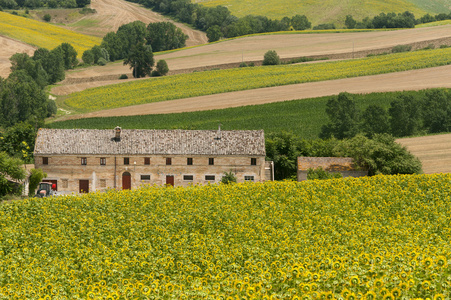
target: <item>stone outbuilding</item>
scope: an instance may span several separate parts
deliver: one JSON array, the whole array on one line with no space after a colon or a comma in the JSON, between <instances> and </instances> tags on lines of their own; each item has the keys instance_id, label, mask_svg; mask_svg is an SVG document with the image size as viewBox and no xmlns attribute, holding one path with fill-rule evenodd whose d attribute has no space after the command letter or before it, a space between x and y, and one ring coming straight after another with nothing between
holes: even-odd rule
<instances>
[{"instance_id":1,"label":"stone outbuilding","mask_svg":"<svg viewBox=\"0 0 451 300\"><path fill-rule=\"evenodd\" d=\"M225 172L234 172L238 182L272 180L270 162L266 162L264 131L182 130L128 130L117 127L113 130L65 129L39 129L34 152L35 168L41 168L49 176L43 180L55 183L59 192L86 192L111 188L118 189L133 189L145 184L185 186L196 184L216 183L220 182Z\"/></svg>"},{"instance_id":2,"label":"stone outbuilding","mask_svg":"<svg viewBox=\"0 0 451 300\"><path fill-rule=\"evenodd\" d=\"M308 169L316 169L320 167L328 172L336 173L340 173L344 177L360 177L368 175L368 171L360 169L354 164L352 158L340 157L298 157L297 162L297 180L300 181L307 180Z\"/></svg>"}]
</instances>

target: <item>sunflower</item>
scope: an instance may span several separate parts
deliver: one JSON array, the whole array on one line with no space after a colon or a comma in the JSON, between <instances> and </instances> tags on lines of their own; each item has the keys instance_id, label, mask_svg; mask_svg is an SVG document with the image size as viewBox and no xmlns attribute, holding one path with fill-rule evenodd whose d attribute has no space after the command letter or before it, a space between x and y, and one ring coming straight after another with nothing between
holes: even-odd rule
<instances>
[{"instance_id":1,"label":"sunflower","mask_svg":"<svg viewBox=\"0 0 451 300\"><path fill-rule=\"evenodd\" d=\"M396 298L398 298L401 294L401 290L398 288L394 288L393 290L392 288L391 294Z\"/></svg>"},{"instance_id":2,"label":"sunflower","mask_svg":"<svg viewBox=\"0 0 451 300\"><path fill-rule=\"evenodd\" d=\"M421 287L426 290L430 288L431 284L429 281L426 280L421 283Z\"/></svg>"},{"instance_id":3,"label":"sunflower","mask_svg":"<svg viewBox=\"0 0 451 300\"><path fill-rule=\"evenodd\" d=\"M447 298L442 294L436 294L433 299L434 300L444 300Z\"/></svg>"},{"instance_id":4,"label":"sunflower","mask_svg":"<svg viewBox=\"0 0 451 300\"><path fill-rule=\"evenodd\" d=\"M369 291L364 295L364 299L367 300L372 300L376 299L376 294L375 292L370 290L371 291Z\"/></svg>"},{"instance_id":5,"label":"sunflower","mask_svg":"<svg viewBox=\"0 0 451 300\"><path fill-rule=\"evenodd\" d=\"M446 267L447 263L447 260L445 256L438 256L436 260L436 264L441 268L442 268Z\"/></svg>"},{"instance_id":6,"label":"sunflower","mask_svg":"<svg viewBox=\"0 0 451 300\"><path fill-rule=\"evenodd\" d=\"M354 287L359 285L360 283L359 277L355 275L356 276L352 276L350 279L350 285Z\"/></svg>"},{"instance_id":7,"label":"sunflower","mask_svg":"<svg viewBox=\"0 0 451 300\"><path fill-rule=\"evenodd\" d=\"M428 257L429 258L425 258L422 262L423 266L427 268L432 266L434 262L433 259Z\"/></svg>"},{"instance_id":8,"label":"sunflower","mask_svg":"<svg viewBox=\"0 0 451 300\"><path fill-rule=\"evenodd\" d=\"M395 297L390 293L388 293L383 296L383 300L395 300Z\"/></svg>"}]
</instances>

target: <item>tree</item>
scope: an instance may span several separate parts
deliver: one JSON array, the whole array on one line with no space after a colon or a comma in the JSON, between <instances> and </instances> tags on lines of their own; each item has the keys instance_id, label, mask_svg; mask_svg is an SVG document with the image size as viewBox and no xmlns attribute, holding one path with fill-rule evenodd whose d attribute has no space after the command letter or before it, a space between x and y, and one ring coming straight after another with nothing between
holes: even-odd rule
<instances>
[{"instance_id":1,"label":"tree","mask_svg":"<svg viewBox=\"0 0 451 300\"><path fill-rule=\"evenodd\" d=\"M305 15L296 15L292 17L291 22L292 27L296 30L305 30L311 28L311 23L310 23Z\"/></svg>"},{"instance_id":2,"label":"tree","mask_svg":"<svg viewBox=\"0 0 451 300\"><path fill-rule=\"evenodd\" d=\"M43 20L46 22L50 22L51 20L51 15L50 14L46 14L43 16Z\"/></svg>"},{"instance_id":3,"label":"tree","mask_svg":"<svg viewBox=\"0 0 451 300\"><path fill-rule=\"evenodd\" d=\"M362 115L362 119L361 130L367 137L371 137L375 134L388 133L390 132L389 117L388 112L383 108L377 105L369 105L365 110Z\"/></svg>"},{"instance_id":4,"label":"tree","mask_svg":"<svg viewBox=\"0 0 451 300\"><path fill-rule=\"evenodd\" d=\"M188 36L182 32L180 28L178 28L173 24L169 22L158 22L156 23L150 23L147 27L146 43L152 47L153 51L157 52L162 51L175 49L179 48L184 47Z\"/></svg>"},{"instance_id":5,"label":"tree","mask_svg":"<svg viewBox=\"0 0 451 300\"><path fill-rule=\"evenodd\" d=\"M391 130L392 134L397 137L409 136L416 133L420 127L420 106L417 99L410 95L402 95L398 98L391 102L389 110Z\"/></svg>"},{"instance_id":6,"label":"tree","mask_svg":"<svg viewBox=\"0 0 451 300\"><path fill-rule=\"evenodd\" d=\"M314 179L321 180L337 178L342 178L343 176L339 173L335 172L331 173L325 170L321 167L319 167L315 169L313 168L309 168L307 171L307 179L310 180L316 180Z\"/></svg>"},{"instance_id":7,"label":"tree","mask_svg":"<svg viewBox=\"0 0 451 300\"><path fill-rule=\"evenodd\" d=\"M13 194L17 194L21 191L15 185L10 182L7 178L11 180L17 181L21 181L25 179L26 175L25 170L22 168L23 162L19 159L8 156L5 152L0 152L0 197L5 195L15 193Z\"/></svg>"},{"instance_id":8,"label":"tree","mask_svg":"<svg viewBox=\"0 0 451 300\"><path fill-rule=\"evenodd\" d=\"M145 77L146 75L150 76L154 65L154 59L151 46L147 46L140 43L134 46L133 46L124 62L124 65L130 65L130 68L133 69L133 76L136 78Z\"/></svg>"},{"instance_id":9,"label":"tree","mask_svg":"<svg viewBox=\"0 0 451 300\"><path fill-rule=\"evenodd\" d=\"M123 53L123 43L117 34L113 32L108 32L104 37L100 46L103 48L105 48L108 52L110 56L110 60L113 61L124 58Z\"/></svg>"},{"instance_id":10,"label":"tree","mask_svg":"<svg viewBox=\"0 0 451 300\"><path fill-rule=\"evenodd\" d=\"M270 50L265 53L262 65L277 65L281 64L280 59L276 51L272 50Z\"/></svg>"},{"instance_id":11,"label":"tree","mask_svg":"<svg viewBox=\"0 0 451 300\"><path fill-rule=\"evenodd\" d=\"M31 173L29 177L29 189L28 193L29 197L32 197L33 196L36 189L43 178L47 177L47 174L40 169L40 168L38 169L31 169L30 172Z\"/></svg>"},{"instance_id":12,"label":"tree","mask_svg":"<svg viewBox=\"0 0 451 300\"><path fill-rule=\"evenodd\" d=\"M266 147L266 154L268 159L273 161L275 165L275 173L274 175L276 180L279 180L291 178L293 179L296 178L296 171L297 157L301 155L298 149L296 141L297 137L291 133L287 132L282 132L274 134L270 134L266 137L265 141Z\"/></svg>"},{"instance_id":13,"label":"tree","mask_svg":"<svg viewBox=\"0 0 451 300\"><path fill-rule=\"evenodd\" d=\"M206 33L208 38L208 42L213 42L217 41L221 38L222 34L220 27L217 25L211 26L213 27L208 28Z\"/></svg>"},{"instance_id":14,"label":"tree","mask_svg":"<svg viewBox=\"0 0 451 300\"><path fill-rule=\"evenodd\" d=\"M443 90L431 90L426 92L425 100L422 106L422 111L424 123L424 127L431 133L448 132L451 130L451 94L449 93L446 94Z\"/></svg>"},{"instance_id":15,"label":"tree","mask_svg":"<svg viewBox=\"0 0 451 300\"><path fill-rule=\"evenodd\" d=\"M56 47L61 49L64 65L65 70L72 69L78 65L77 54L77 52L73 46L68 43L62 43L59 47Z\"/></svg>"},{"instance_id":16,"label":"tree","mask_svg":"<svg viewBox=\"0 0 451 300\"><path fill-rule=\"evenodd\" d=\"M92 65L94 62L95 58L94 54L92 50L87 50L83 53L82 58L82 59L85 64Z\"/></svg>"},{"instance_id":17,"label":"tree","mask_svg":"<svg viewBox=\"0 0 451 300\"><path fill-rule=\"evenodd\" d=\"M164 76L169 72L169 68L165 60L159 60L156 65L156 71L158 72L159 76Z\"/></svg>"},{"instance_id":18,"label":"tree","mask_svg":"<svg viewBox=\"0 0 451 300\"><path fill-rule=\"evenodd\" d=\"M357 23L351 15L347 15L345 21L345 26L349 29L354 29L356 27Z\"/></svg>"},{"instance_id":19,"label":"tree","mask_svg":"<svg viewBox=\"0 0 451 300\"><path fill-rule=\"evenodd\" d=\"M22 159L26 163L33 163L33 153L36 135L36 129L30 124L26 122L21 122L5 129L3 133L0 133L0 151L6 153L12 157L14 156Z\"/></svg>"},{"instance_id":20,"label":"tree","mask_svg":"<svg viewBox=\"0 0 451 300\"><path fill-rule=\"evenodd\" d=\"M328 115L330 122L322 127L320 135L321 138L327 138L334 137L338 139L350 138L356 135L359 131L358 127L359 117L359 113L352 95L348 93L340 93L337 97L333 97L327 102L326 109L326 114Z\"/></svg>"}]
</instances>

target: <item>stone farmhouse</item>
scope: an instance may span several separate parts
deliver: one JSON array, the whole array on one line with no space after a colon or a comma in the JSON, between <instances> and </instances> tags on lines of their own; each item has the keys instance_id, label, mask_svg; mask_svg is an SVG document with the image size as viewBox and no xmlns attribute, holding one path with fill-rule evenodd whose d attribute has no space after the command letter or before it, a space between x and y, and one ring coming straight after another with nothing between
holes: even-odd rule
<instances>
[{"instance_id":1,"label":"stone farmhouse","mask_svg":"<svg viewBox=\"0 0 451 300\"><path fill-rule=\"evenodd\" d=\"M233 172L237 177L237 182L271 180L271 162L265 162L265 140L263 131L230 131L212 130L127 130L117 127L113 130L61 129L39 129L34 151L36 168L41 168L47 175L44 181L55 183L59 192L85 192L109 189L133 189L145 184L184 186L220 182L225 172Z\"/></svg>"},{"instance_id":2,"label":"stone farmhouse","mask_svg":"<svg viewBox=\"0 0 451 300\"><path fill-rule=\"evenodd\" d=\"M311 169L315 169L320 167L328 172L336 173L340 173L344 177L360 177L368 175L368 171L360 169L354 164L352 158L340 157L298 157L297 162L297 180L300 181L307 180L308 170Z\"/></svg>"}]
</instances>

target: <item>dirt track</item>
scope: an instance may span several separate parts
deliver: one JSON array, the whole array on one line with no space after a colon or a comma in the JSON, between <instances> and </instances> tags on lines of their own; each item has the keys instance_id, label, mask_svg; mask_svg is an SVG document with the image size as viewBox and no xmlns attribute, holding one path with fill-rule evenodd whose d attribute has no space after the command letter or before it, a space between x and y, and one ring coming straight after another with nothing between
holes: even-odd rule
<instances>
[{"instance_id":1,"label":"dirt track","mask_svg":"<svg viewBox=\"0 0 451 300\"><path fill-rule=\"evenodd\" d=\"M13 54L18 53L26 53L32 55L36 48L27 44L17 41L0 35L0 77L7 78L10 73L10 69L11 65L9 59Z\"/></svg>"}]
</instances>

